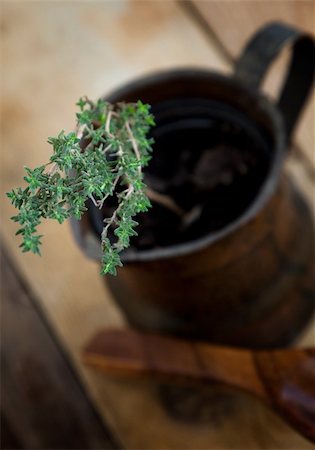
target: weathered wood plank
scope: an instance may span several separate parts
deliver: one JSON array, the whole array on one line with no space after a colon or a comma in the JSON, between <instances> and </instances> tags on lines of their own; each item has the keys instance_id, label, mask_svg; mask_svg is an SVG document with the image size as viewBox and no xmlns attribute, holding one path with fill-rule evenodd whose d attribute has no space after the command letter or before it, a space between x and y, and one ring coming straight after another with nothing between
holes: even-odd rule
<instances>
[{"instance_id":1,"label":"weathered wood plank","mask_svg":"<svg viewBox=\"0 0 315 450\"><path fill-rule=\"evenodd\" d=\"M227 49L231 56L235 59L251 35L255 33L258 28L270 21L283 21L289 24L300 28L306 32L313 34L315 25L314 26L315 3L311 0L295 0L289 1L285 0L271 1L267 2L262 0L252 1L241 0L239 1L213 1L191 0L204 17L217 37Z\"/></svg>"},{"instance_id":2,"label":"weathered wood plank","mask_svg":"<svg viewBox=\"0 0 315 450\"><path fill-rule=\"evenodd\" d=\"M2 251L3 255L2 261L1 356L1 430L3 431L2 448L49 449L53 448L74 449L109 449L118 448L113 438L105 428L100 418L84 392L80 383L61 349L47 326L32 294L16 272L6 253Z\"/></svg>"},{"instance_id":3,"label":"weathered wood plank","mask_svg":"<svg viewBox=\"0 0 315 450\"><path fill-rule=\"evenodd\" d=\"M209 27L207 32L210 39L216 38L225 50L224 54L230 62L236 59L249 38L259 28L269 21L282 21L295 26L311 34L315 35L315 2L307 0L295 0L291 1L283 0L270 2L262 1L207 1L193 0L189 2L195 7L195 18L203 21ZM307 156L307 161L315 166L315 93L313 92L300 119L296 132L296 141ZM289 55L287 51L273 64L264 82L263 89L275 98L284 75Z\"/></svg>"},{"instance_id":4,"label":"weathered wood plank","mask_svg":"<svg viewBox=\"0 0 315 450\"><path fill-rule=\"evenodd\" d=\"M1 412L0 418L1 434L1 447L5 450L22 449L26 448L22 444L19 439L16 435L14 431L12 431L11 427L7 420L6 416Z\"/></svg>"},{"instance_id":5,"label":"weathered wood plank","mask_svg":"<svg viewBox=\"0 0 315 450\"><path fill-rule=\"evenodd\" d=\"M2 175L3 191L20 184L24 164L32 167L45 161L50 151L44 143L47 136L56 134L62 127L69 131L73 126L74 104L78 97L85 94L95 98L137 75L157 69L188 65L206 66L219 70L228 70L228 65L218 50L174 1L160 2L137 1L130 2L120 1L104 2L16 2L3 4L3 57L6 69L3 78L3 154ZM165 412L157 398L154 386L107 379L84 367L81 360L81 350L96 330L113 325L123 325L123 320L98 273L98 265L85 259L73 242L69 227L47 222L40 229L45 236L42 258L20 253L15 225L8 220L14 211L5 200L1 205L3 218L2 233L17 266L34 291L56 333L65 346L87 389L101 413L128 448L146 449L237 448L310 448L309 444L286 426L266 409L252 399L223 393L212 395L213 409L208 421L199 425L189 424L171 419ZM306 332L304 342L308 342L313 330Z\"/></svg>"}]
</instances>

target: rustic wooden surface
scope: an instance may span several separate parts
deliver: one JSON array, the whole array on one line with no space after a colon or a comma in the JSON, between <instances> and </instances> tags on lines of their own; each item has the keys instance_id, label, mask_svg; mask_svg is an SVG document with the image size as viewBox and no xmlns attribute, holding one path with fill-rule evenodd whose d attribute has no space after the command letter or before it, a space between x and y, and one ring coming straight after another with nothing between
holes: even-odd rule
<instances>
[{"instance_id":1,"label":"rustic wooden surface","mask_svg":"<svg viewBox=\"0 0 315 450\"><path fill-rule=\"evenodd\" d=\"M257 15L267 17L270 11L277 9L275 14L286 18L287 10L301 4L300 0L287 2L282 12L278 12L278 2L201 2L207 29L185 3L171 1L132 1L118 0L101 2L2 2L2 57L5 69L2 76L3 152L1 169L2 193L20 184L24 164L32 167L47 161L50 149L46 142L47 136L56 134L61 129L72 130L75 104L79 96L86 94L95 98L135 76L159 69L190 65L207 67L226 72L231 71L231 60L226 54L235 55L246 37L252 31L254 11L253 3L258 3ZM195 424L176 421L168 416L157 399L155 386L134 382L125 382L105 378L84 367L81 360L81 349L98 329L110 326L123 326L124 321L99 276L97 264L85 259L74 243L69 226L46 222L41 228L44 239L43 258L19 253L15 224L8 219L15 212L5 199L1 204L2 221L1 235L12 256L14 266L31 287L49 323L60 341L99 413L126 448L145 449L237 449L309 449L313 446L293 431L265 407L250 397L219 391L213 400L212 415L206 423ZM291 155L288 165L311 202L314 194L314 169L311 165L314 149L312 138L313 125L308 121L306 139L302 121L299 130L298 150ZM315 343L315 326L310 326L298 345ZM235 25L230 22L241 12L242 22ZM233 43L233 51L227 47L227 39ZM293 11L291 17L293 21L300 15ZM211 25L209 19L208 8L211 9Z\"/></svg>"},{"instance_id":2,"label":"rustic wooden surface","mask_svg":"<svg viewBox=\"0 0 315 450\"><path fill-rule=\"evenodd\" d=\"M2 339L1 344L1 363L2 377L1 396L2 432L2 448L47 449L57 448L62 449L108 449L119 448L110 433L105 431L105 427L81 386L67 360L67 356L51 334L49 328L38 307L36 300L24 282L17 274L6 252L2 250L2 280L3 284L1 318Z\"/></svg>"}]
</instances>

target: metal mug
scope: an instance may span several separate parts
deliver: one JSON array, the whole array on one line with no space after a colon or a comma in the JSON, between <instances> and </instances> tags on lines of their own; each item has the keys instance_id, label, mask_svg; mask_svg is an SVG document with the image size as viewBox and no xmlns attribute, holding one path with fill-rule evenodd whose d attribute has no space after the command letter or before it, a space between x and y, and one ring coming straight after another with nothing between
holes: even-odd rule
<instances>
[{"instance_id":1,"label":"metal mug","mask_svg":"<svg viewBox=\"0 0 315 450\"><path fill-rule=\"evenodd\" d=\"M135 81L104 97L111 102L141 100L152 105L157 124L154 131L156 140L172 122L177 133L187 125L202 130L209 120L225 121L244 130L260 143L265 159L265 171L252 199L243 211L231 221L218 229L187 242L156 249L140 250L127 250L122 254L123 268L119 269L117 277L107 277L106 281L116 300L131 325L143 330L155 331L231 345L250 347L271 347L289 344L305 326L315 307L315 281L314 228L309 210L299 191L283 168L293 129L303 105L310 91L314 75L314 61L315 47L312 38L285 24L272 23L259 30L246 47L235 66L234 75L228 76L207 70L191 68L161 72ZM292 57L278 103L274 104L259 91L260 84L269 66L284 46L292 46ZM100 258L100 235L103 217L100 211L90 205L88 211L80 222L72 222L77 241L86 254L96 260Z\"/></svg>"}]
</instances>

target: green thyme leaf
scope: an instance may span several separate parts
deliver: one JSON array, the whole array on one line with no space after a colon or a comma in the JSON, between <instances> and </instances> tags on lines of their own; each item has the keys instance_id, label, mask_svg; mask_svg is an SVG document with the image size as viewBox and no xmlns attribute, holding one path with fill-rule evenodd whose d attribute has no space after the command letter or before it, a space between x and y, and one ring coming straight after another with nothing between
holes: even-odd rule
<instances>
[{"instance_id":1,"label":"green thyme leaf","mask_svg":"<svg viewBox=\"0 0 315 450\"><path fill-rule=\"evenodd\" d=\"M153 140L147 137L150 127L154 125L154 119L150 112L150 106L139 101L135 103L111 105L103 99L93 102L86 97L81 97L77 103L79 110L76 115L77 125L76 131L67 134L63 129L56 137L49 137L48 142L52 147L52 155L47 163L34 169L25 166L26 175L24 179L28 185L24 188L18 188L6 193L12 204L19 212L11 219L21 225L16 234L22 237L21 247L23 252L29 251L40 255L41 235L37 235L37 228L44 218L54 219L61 223L69 217L80 219L86 210L86 203L89 198L100 210L109 198L115 196L117 206L110 217L105 218L103 231L101 236L102 256L102 274L116 274L116 268L122 265L119 254L122 250L130 245L130 239L137 234L135 229L138 224L133 218L136 214L149 210L150 202L145 193L146 187L143 181L143 167L147 165L151 157ZM111 240L108 238L111 229Z\"/></svg>"}]
</instances>

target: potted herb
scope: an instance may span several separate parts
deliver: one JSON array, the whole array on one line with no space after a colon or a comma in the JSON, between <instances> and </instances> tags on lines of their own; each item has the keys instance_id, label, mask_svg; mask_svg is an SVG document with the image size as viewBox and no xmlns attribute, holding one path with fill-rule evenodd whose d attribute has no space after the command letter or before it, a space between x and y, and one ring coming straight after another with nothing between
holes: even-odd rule
<instances>
[{"instance_id":1,"label":"potted herb","mask_svg":"<svg viewBox=\"0 0 315 450\"><path fill-rule=\"evenodd\" d=\"M313 40L284 25L271 24L257 34L240 59L234 77L227 77L207 70L191 69L164 72L138 80L94 103L85 98L79 101L78 124L76 132L48 139L53 147L53 155L47 164L33 170L27 169L27 188L15 190L8 194L12 202L21 212L13 218L21 224L22 250L39 253L40 237L35 232L42 218L52 218L61 221L74 216L73 226L78 243L87 255L101 261L102 273L115 274L117 266L125 265L117 271L117 277L106 277L108 284L129 322L138 328L209 340L226 344L260 347L288 344L304 326L315 307L313 281L315 269L312 248L314 234L311 216L302 197L282 168L290 135L311 85L312 74L307 57L303 73L311 73L301 92L293 89L290 75L283 91L286 97L292 89L292 109L282 96L279 109L256 90L268 65L288 38L301 40L309 51L313 51ZM272 52L260 60L258 56L253 69L251 55L263 53L266 49ZM264 45L265 38L275 42L274 47Z\"/></svg>"}]
</instances>

